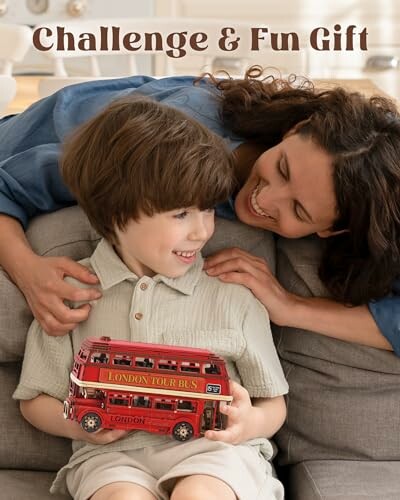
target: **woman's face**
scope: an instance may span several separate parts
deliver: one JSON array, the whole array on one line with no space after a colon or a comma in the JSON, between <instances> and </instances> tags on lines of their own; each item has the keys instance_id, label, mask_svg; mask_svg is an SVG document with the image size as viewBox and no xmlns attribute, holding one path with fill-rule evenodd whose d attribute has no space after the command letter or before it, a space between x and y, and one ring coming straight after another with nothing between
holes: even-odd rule
<instances>
[{"instance_id":1,"label":"woman's face","mask_svg":"<svg viewBox=\"0 0 400 500\"><path fill-rule=\"evenodd\" d=\"M329 154L315 144L312 139L294 133L285 137L279 144L263 153L256 161L247 180L238 194L235 203L236 214L241 221L249 225L269 230L288 238L297 238L316 233L323 238L332 235L330 229L336 217L336 202L332 174L332 159Z\"/></svg>"}]
</instances>

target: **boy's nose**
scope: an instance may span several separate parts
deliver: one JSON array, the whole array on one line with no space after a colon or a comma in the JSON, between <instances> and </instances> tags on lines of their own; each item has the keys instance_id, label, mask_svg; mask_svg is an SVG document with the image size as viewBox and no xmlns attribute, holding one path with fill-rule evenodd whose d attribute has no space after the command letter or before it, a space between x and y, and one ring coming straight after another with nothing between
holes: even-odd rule
<instances>
[{"instance_id":1,"label":"boy's nose","mask_svg":"<svg viewBox=\"0 0 400 500\"><path fill-rule=\"evenodd\" d=\"M193 227L189 235L189 239L196 240L202 240L206 239L208 235L207 228L205 224L201 222L197 222Z\"/></svg>"}]
</instances>

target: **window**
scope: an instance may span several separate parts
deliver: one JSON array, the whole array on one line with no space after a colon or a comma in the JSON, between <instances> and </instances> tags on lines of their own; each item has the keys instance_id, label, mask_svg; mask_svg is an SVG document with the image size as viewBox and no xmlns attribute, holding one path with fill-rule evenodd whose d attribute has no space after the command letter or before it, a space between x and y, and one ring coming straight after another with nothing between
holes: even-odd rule
<instances>
[{"instance_id":1,"label":"window","mask_svg":"<svg viewBox=\"0 0 400 500\"><path fill-rule=\"evenodd\" d=\"M181 371L183 372L187 372L200 373L200 367L199 363L195 362L187 362L185 361L181 363Z\"/></svg>"},{"instance_id":2,"label":"window","mask_svg":"<svg viewBox=\"0 0 400 500\"><path fill-rule=\"evenodd\" d=\"M134 396L133 401L133 406L136 407L149 408L150 406L150 398L145 396Z\"/></svg>"},{"instance_id":3,"label":"window","mask_svg":"<svg viewBox=\"0 0 400 500\"><path fill-rule=\"evenodd\" d=\"M154 364L154 360L149 358L140 357L136 357L135 364L136 367L151 368L153 368Z\"/></svg>"},{"instance_id":4,"label":"window","mask_svg":"<svg viewBox=\"0 0 400 500\"><path fill-rule=\"evenodd\" d=\"M131 366L132 362L131 357L127 355L120 354L116 354L114 357L113 362L114 365L127 366Z\"/></svg>"},{"instance_id":5,"label":"window","mask_svg":"<svg viewBox=\"0 0 400 500\"><path fill-rule=\"evenodd\" d=\"M171 411L174 410L174 405L173 401L169 400L165 400L164 399L160 400L156 400L155 404L155 408L161 410L167 410Z\"/></svg>"},{"instance_id":6,"label":"window","mask_svg":"<svg viewBox=\"0 0 400 500\"><path fill-rule=\"evenodd\" d=\"M92 363L108 364L109 362L109 355L105 353L101 353L97 352L99 353L92 353L91 360Z\"/></svg>"},{"instance_id":7,"label":"window","mask_svg":"<svg viewBox=\"0 0 400 500\"><path fill-rule=\"evenodd\" d=\"M123 406L129 406L129 398L130 397L119 394L111 394L109 398L109 403L114 405Z\"/></svg>"},{"instance_id":8,"label":"window","mask_svg":"<svg viewBox=\"0 0 400 500\"><path fill-rule=\"evenodd\" d=\"M190 412L194 412L196 411L196 407L191 401L183 400L179 400L177 404L177 410Z\"/></svg>"},{"instance_id":9,"label":"window","mask_svg":"<svg viewBox=\"0 0 400 500\"><path fill-rule=\"evenodd\" d=\"M205 363L204 366L204 373L209 374L220 374L220 369L218 365L211 363Z\"/></svg>"},{"instance_id":10,"label":"window","mask_svg":"<svg viewBox=\"0 0 400 500\"><path fill-rule=\"evenodd\" d=\"M85 360L87 359L88 354L87 350L82 350L82 348L79 352L78 356L82 359Z\"/></svg>"},{"instance_id":11,"label":"window","mask_svg":"<svg viewBox=\"0 0 400 500\"><path fill-rule=\"evenodd\" d=\"M177 365L176 361L170 360L159 360L158 363L158 367L159 369L175 371L177 370Z\"/></svg>"}]
</instances>

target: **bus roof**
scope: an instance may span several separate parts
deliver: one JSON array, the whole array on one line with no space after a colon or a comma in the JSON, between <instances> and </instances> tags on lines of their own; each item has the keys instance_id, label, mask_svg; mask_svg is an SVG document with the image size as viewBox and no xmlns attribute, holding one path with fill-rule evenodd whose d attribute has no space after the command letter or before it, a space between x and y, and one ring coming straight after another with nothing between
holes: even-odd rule
<instances>
[{"instance_id":1,"label":"bus roof","mask_svg":"<svg viewBox=\"0 0 400 500\"><path fill-rule=\"evenodd\" d=\"M115 352L122 351L136 355L143 355L144 357L155 356L165 356L177 358L184 357L191 357L201 359L207 359L211 361L223 361L223 359L206 349L166 345L140 342L135 342L113 339L106 336L99 337L89 337L84 340L80 349L87 349L102 352Z\"/></svg>"}]
</instances>

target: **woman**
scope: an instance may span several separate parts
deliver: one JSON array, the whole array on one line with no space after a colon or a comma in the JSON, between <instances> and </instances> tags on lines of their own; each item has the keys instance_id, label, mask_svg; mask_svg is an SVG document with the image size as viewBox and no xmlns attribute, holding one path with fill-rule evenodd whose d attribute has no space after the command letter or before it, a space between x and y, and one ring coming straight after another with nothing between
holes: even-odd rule
<instances>
[{"instance_id":1,"label":"woman","mask_svg":"<svg viewBox=\"0 0 400 500\"><path fill-rule=\"evenodd\" d=\"M68 133L110 101L127 93L137 92L180 108L226 138L235 158L238 193L228 206L217 207L217 215L233 216L233 207L238 219L250 225L270 230L284 237L298 238L315 233L324 239L325 247L320 268L321 279L336 300L297 297L286 292L271 274L266 263L238 249L224 250L208 259L206 270L224 280L241 283L250 288L268 309L272 320L278 324L299 327L326 335L383 349L395 349L400 355L400 340L394 335L400 320L400 297L389 296L400 269L398 241L400 229L400 167L400 120L394 104L383 98L368 99L341 89L319 92L308 86L298 87L284 80L254 79L262 74L258 68L252 68L242 80L200 81L193 85L193 79L176 77L159 80L140 77L90 83L70 87L35 104L19 116L6 118L0 121L0 173L2 181L0 189L0 231L0 263L23 292L34 314L45 330L52 334L63 334L88 317L90 306L73 311L64 306L63 299L89 301L98 298L96 289L79 290L64 282L62 277L69 275L94 286L97 280L78 264L66 259L37 257L31 250L22 230L29 218L38 213L57 209L74 203L73 197L63 185L58 172L60 143Z\"/></svg>"}]
</instances>

